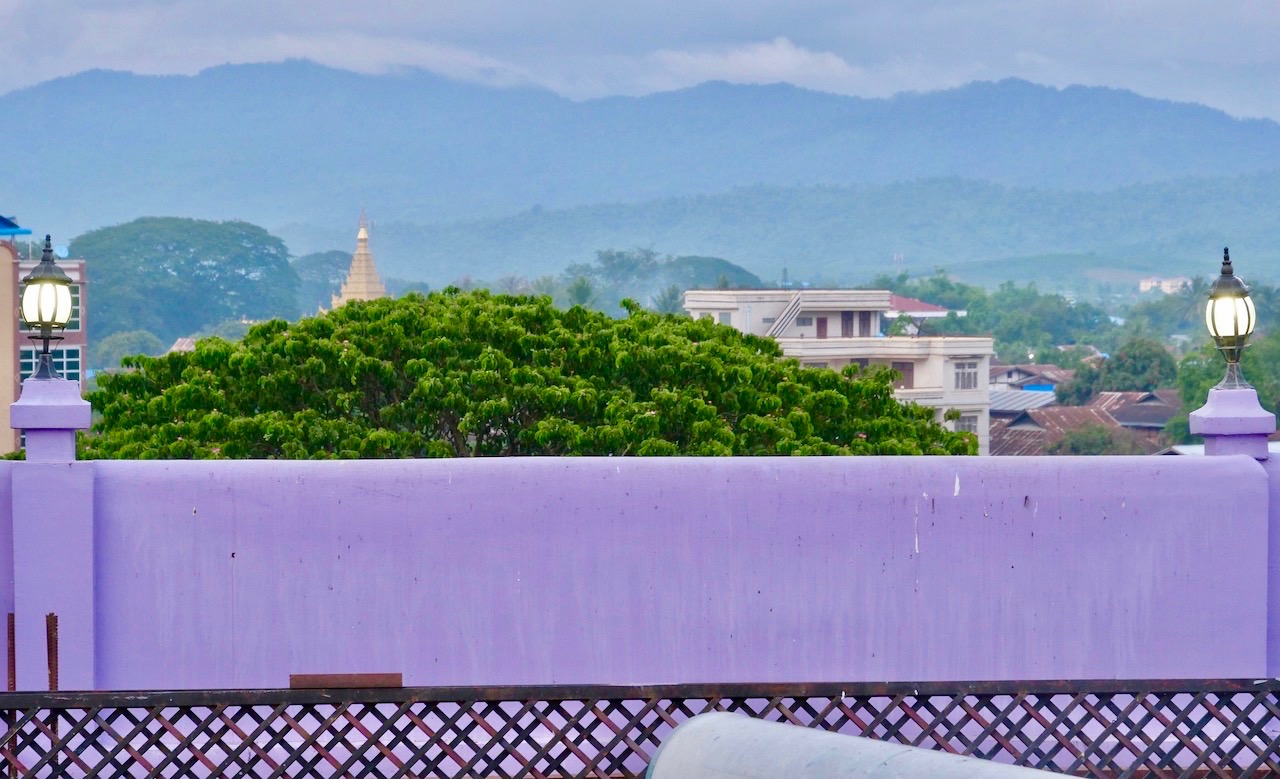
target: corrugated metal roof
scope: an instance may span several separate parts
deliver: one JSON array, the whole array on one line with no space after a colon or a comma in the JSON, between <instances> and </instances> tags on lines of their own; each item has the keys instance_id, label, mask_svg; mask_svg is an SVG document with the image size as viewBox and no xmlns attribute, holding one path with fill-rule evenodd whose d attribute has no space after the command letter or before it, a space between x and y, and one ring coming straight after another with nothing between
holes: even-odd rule
<instances>
[{"instance_id":1,"label":"corrugated metal roof","mask_svg":"<svg viewBox=\"0 0 1280 779\"><path fill-rule=\"evenodd\" d=\"M195 339L190 337L179 337L169 349L166 354L177 352L190 352L194 351L195 345Z\"/></svg>"},{"instance_id":2,"label":"corrugated metal roof","mask_svg":"<svg viewBox=\"0 0 1280 779\"><path fill-rule=\"evenodd\" d=\"M1174 390L1159 390L1154 392L1099 392L1090 403L1090 407L1101 408L1111 414L1124 427L1161 428L1177 413L1181 405Z\"/></svg>"},{"instance_id":3,"label":"corrugated metal roof","mask_svg":"<svg viewBox=\"0 0 1280 779\"><path fill-rule=\"evenodd\" d=\"M1057 396L1052 392L1017 390L990 390L990 414L1014 414L1032 408L1038 408L1054 404Z\"/></svg>"},{"instance_id":4,"label":"corrugated metal roof","mask_svg":"<svg viewBox=\"0 0 1280 779\"><path fill-rule=\"evenodd\" d=\"M1087 406L1111 412L1132 404L1141 402L1149 397L1155 398L1151 393L1139 391L1103 391L1095 394Z\"/></svg>"},{"instance_id":5,"label":"corrugated metal roof","mask_svg":"<svg viewBox=\"0 0 1280 779\"><path fill-rule=\"evenodd\" d=\"M1063 438L1069 431L1091 424L1119 429L1119 423L1104 411L1092 407L1060 406L1055 405L1040 408L1028 409L998 428L992 425L990 450L993 456L1044 456L1048 447Z\"/></svg>"}]
</instances>

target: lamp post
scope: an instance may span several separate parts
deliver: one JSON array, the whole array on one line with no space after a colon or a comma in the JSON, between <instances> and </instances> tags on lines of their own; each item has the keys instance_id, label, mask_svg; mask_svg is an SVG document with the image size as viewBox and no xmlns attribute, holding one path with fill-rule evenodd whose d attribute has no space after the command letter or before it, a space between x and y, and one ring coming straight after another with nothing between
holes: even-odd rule
<instances>
[{"instance_id":1,"label":"lamp post","mask_svg":"<svg viewBox=\"0 0 1280 779\"><path fill-rule=\"evenodd\" d=\"M36 267L22 279L19 310L23 321L32 332L31 340L43 342L35 372L23 382L21 396L10 408L10 426L25 432L27 461L68 462L75 459L75 430L88 428L91 416L89 404L81 397L79 383L62 378L54 368L49 344L62 339L59 334L67 325L73 313L71 279L55 264L50 236L46 236L43 255Z\"/></svg>"},{"instance_id":2,"label":"lamp post","mask_svg":"<svg viewBox=\"0 0 1280 779\"><path fill-rule=\"evenodd\" d=\"M1224 248L1221 272L1211 287L1205 313L1208 330L1227 363L1226 375L1220 383L1210 390L1205 405L1190 414L1190 433L1205 437L1205 454L1247 454L1259 460L1268 460L1267 438L1276 431L1275 416L1260 406L1255 389L1244 380L1239 363L1256 322L1255 308L1249 296L1249 287L1235 274L1228 250Z\"/></svg>"},{"instance_id":3,"label":"lamp post","mask_svg":"<svg viewBox=\"0 0 1280 779\"><path fill-rule=\"evenodd\" d=\"M1224 248L1222 268L1219 276L1212 285L1206 310L1206 324L1218 350L1222 353L1227 362L1227 374L1217 387L1224 389L1239 389L1252 387L1241 376L1239 364L1243 351L1254 329L1256 318L1255 306L1249 296L1249 288L1239 277L1235 276L1228 249Z\"/></svg>"},{"instance_id":4,"label":"lamp post","mask_svg":"<svg viewBox=\"0 0 1280 779\"><path fill-rule=\"evenodd\" d=\"M40 340L43 344L38 366L32 378L44 380L62 378L53 367L50 343L62 339L54 334L55 329L60 332L67 326L72 314L71 279L55 263L50 235L46 235L42 258L35 268L22 279L23 289L21 295L20 313L26 326L40 334L31 336L32 341Z\"/></svg>"},{"instance_id":5,"label":"lamp post","mask_svg":"<svg viewBox=\"0 0 1280 779\"><path fill-rule=\"evenodd\" d=\"M81 397L80 382L60 377L54 369L49 345L58 340L73 315L72 279L56 265L50 236L46 236L41 261L21 281L19 312L34 341L43 342L37 370L23 382L20 399L10 405L9 425L25 435L25 462L13 464L10 561L11 601L15 625L11 640L14 676L9 677L18 690L40 690L47 678L65 689L90 690L95 688L95 572L94 469L91 463L76 462L76 433L91 426L91 405ZM56 615L57 635L50 640L46 615Z\"/></svg>"}]
</instances>

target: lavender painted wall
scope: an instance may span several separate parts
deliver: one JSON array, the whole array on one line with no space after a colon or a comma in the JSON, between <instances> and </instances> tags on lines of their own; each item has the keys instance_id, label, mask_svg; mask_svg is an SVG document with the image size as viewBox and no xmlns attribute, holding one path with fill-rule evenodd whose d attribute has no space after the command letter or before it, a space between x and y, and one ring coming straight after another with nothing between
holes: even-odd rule
<instances>
[{"instance_id":1,"label":"lavender painted wall","mask_svg":"<svg viewBox=\"0 0 1280 779\"><path fill-rule=\"evenodd\" d=\"M346 462L97 462L93 493L96 686L104 688L281 686L292 673L401 671L411 685L799 680L884 680L1260 676L1267 673L1268 480L1262 466L1244 455L1206 458L749 458L693 459L572 458Z\"/></svg>"},{"instance_id":2,"label":"lavender painted wall","mask_svg":"<svg viewBox=\"0 0 1280 779\"><path fill-rule=\"evenodd\" d=\"M0 611L0 617L14 611L13 547L12 518L12 477L13 461L0 460Z\"/></svg>"}]
</instances>

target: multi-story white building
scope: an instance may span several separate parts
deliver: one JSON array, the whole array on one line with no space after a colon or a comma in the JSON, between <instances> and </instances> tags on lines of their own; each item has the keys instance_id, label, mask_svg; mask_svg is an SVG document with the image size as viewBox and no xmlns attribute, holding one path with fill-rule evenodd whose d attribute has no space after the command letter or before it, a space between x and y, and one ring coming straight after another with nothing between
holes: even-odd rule
<instances>
[{"instance_id":1,"label":"multi-story white building","mask_svg":"<svg viewBox=\"0 0 1280 779\"><path fill-rule=\"evenodd\" d=\"M902 375L895 390L899 399L935 409L938 421L952 408L960 413L959 421L943 422L953 429L976 433L981 454L989 453L989 413L988 372L994 345L990 337L950 336L928 337L880 335L886 312L891 311L891 293L883 290L691 290L684 293L684 308L695 318L709 318L747 333L774 338L787 356L795 358L804 366L840 369L850 364L887 366Z\"/></svg>"}]
</instances>

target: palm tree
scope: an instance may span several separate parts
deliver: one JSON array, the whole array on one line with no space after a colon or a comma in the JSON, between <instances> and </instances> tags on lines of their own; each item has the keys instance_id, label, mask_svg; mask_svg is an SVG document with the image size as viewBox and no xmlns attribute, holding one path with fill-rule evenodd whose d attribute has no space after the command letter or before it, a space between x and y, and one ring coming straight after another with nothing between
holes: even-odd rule
<instances>
[{"instance_id":1,"label":"palm tree","mask_svg":"<svg viewBox=\"0 0 1280 779\"><path fill-rule=\"evenodd\" d=\"M683 307L683 292L679 285L671 284L651 297L651 309L659 313L679 315L686 313Z\"/></svg>"}]
</instances>

